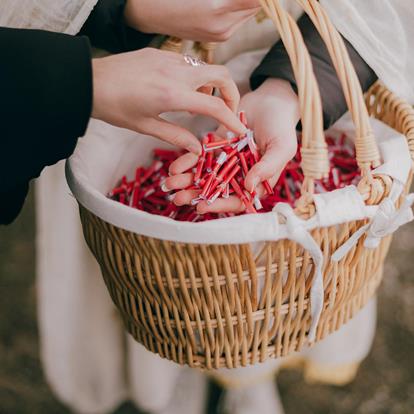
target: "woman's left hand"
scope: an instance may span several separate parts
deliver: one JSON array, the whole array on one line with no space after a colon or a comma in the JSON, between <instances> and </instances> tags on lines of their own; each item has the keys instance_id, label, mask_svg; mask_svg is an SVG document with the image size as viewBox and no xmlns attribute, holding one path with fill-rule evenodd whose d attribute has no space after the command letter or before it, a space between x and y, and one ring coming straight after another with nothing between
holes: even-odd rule
<instances>
[{"instance_id":1,"label":"woman's left hand","mask_svg":"<svg viewBox=\"0 0 414 414\"><path fill-rule=\"evenodd\" d=\"M256 90L245 95L241 100L240 109L245 111L248 122L248 127L254 131L257 144L263 155L260 161L252 167L245 179L245 188L250 191L256 189L260 196L264 193L263 186L259 184L265 180L269 180L272 186L276 183L280 174L286 165L296 154L297 144L296 126L300 117L299 112L299 103L298 98L291 86L287 81L276 79L268 79ZM178 205L188 204L197 196L198 192L194 190L181 190L191 185L193 180L193 173L184 173L197 164L197 157L192 154L186 154L175 161L170 168L170 176L165 183L165 190L173 190L177 191L173 202ZM204 200L197 205L198 213L217 212L239 212L244 210L244 206L238 197L233 196L226 199L219 199L209 206ZM221 127L218 132L219 135L225 132Z\"/></svg>"}]
</instances>

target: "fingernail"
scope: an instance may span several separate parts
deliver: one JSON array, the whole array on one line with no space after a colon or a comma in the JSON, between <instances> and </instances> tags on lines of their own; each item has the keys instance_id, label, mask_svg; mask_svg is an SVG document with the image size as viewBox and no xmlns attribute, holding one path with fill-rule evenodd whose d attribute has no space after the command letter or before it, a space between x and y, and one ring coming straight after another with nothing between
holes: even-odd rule
<instances>
[{"instance_id":1,"label":"fingernail","mask_svg":"<svg viewBox=\"0 0 414 414\"><path fill-rule=\"evenodd\" d=\"M167 198L169 201L173 201L175 199L176 193L173 193L169 195L168 194Z\"/></svg>"},{"instance_id":2,"label":"fingernail","mask_svg":"<svg viewBox=\"0 0 414 414\"><path fill-rule=\"evenodd\" d=\"M172 191L165 185L167 184L163 183L161 185L161 189L163 192L167 192Z\"/></svg>"}]
</instances>

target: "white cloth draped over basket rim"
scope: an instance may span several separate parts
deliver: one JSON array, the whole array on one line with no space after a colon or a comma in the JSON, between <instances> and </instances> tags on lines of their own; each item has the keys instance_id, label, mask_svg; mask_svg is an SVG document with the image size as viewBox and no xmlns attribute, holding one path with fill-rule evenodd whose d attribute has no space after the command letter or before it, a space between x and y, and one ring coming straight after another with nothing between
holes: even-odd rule
<instances>
[{"instance_id":1,"label":"white cloth draped over basket rim","mask_svg":"<svg viewBox=\"0 0 414 414\"><path fill-rule=\"evenodd\" d=\"M142 235L177 242L203 244L230 244L253 243L286 239L292 240L300 244L310 253L316 268L311 291L311 307L312 323L308 338L312 342L315 337L317 325L323 304L323 279L322 275L323 253L308 232L317 227L325 227L365 219L371 220L364 230L368 232L367 247L371 247L370 238L386 236L413 218L410 207L413 200L411 196L402 206L403 211L392 209L402 192L407 181L411 167L411 158L405 137L379 121L372 119L372 126L380 148L383 163L373 174L387 174L394 179L393 191L379 206L366 206L362 197L353 185L328 193L315 195L316 214L308 220L300 220L288 204L280 203L275 207L274 212L221 219L198 223L183 223L130 208L107 198L106 195L124 174L131 176L138 165L147 165L153 147L164 146L158 140L129 131L117 129L97 121L93 122L90 127L87 140L81 140L74 154L67 163L66 172L69 186L77 200L87 209L105 221L118 227ZM352 137L353 126L348 114L338 122L332 132L341 131ZM181 124L187 118L192 124L196 119L181 115ZM382 231L372 235L373 228L381 227ZM202 121L199 119L196 126L203 131ZM385 212L384 205L388 206Z\"/></svg>"}]
</instances>

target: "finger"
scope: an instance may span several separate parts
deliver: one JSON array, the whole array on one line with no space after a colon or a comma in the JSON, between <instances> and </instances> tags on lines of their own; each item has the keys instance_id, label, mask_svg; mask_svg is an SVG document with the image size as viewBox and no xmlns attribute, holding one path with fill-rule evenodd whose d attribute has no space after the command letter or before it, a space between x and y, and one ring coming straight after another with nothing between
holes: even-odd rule
<instances>
[{"instance_id":1,"label":"finger","mask_svg":"<svg viewBox=\"0 0 414 414\"><path fill-rule=\"evenodd\" d=\"M199 190L181 190L176 193L173 200L174 204L178 206L189 205L190 205L192 200L198 197L198 196L200 192Z\"/></svg>"},{"instance_id":2,"label":"finger","mask_svg":"<svg viewBox=\"0 0 414 414\"><path fill-rule=\"evenodd\" d=\"M239 135L247 132L245 127L234 113L226 105L223 100L217 97L208 96L198 92L193 92L195 93L183 94L180 100L181 104L180 107L174 110L182 110L191 112L212 117L229 129Z\"/></svg>"},{"instance_id":3,"label":"finger","mask_svg":"<svg viewBox=\"0 0 414 414\"><path fill-rule=\"evenodd\" d=\"M226 138L227 132L228 130L223 126L221 126L215 131L214 136L221 138Z\"/></svg>"},{"instance_id":4,"label":"finger","mask_svg":"<svg viewBox=\"0 0 414 414\"><path fill-rule=\"evenodd\" d=\"M229 107L232 112L236 112L240 102L240 94L238 90L236 84L235 86L235 90L232 86L229 90L227 87L223 86L220 85L221 81L219 80L211 84L215 87L216 87L220 94L220 96L228 107Z\"/></svg>"},{"instance_id":5,"label":"finger","mask_svg":"<svg viewBox=\"0 0 414 414\"><path fill-rule=\"evenodd\" d=\"M165 192L168 192L172 190L179 190L184 189L192 185L194 176L192 173L188 173L184 174L181 174L172 176L167 178L162 186L162 190Z\"/></svg>"},{"instance_id":6,"label":"finger","mask_svg":"<svg viewBox=\"0 0 414 414\"><path fill-rule=\"evenodd\" d=\"M252 167L246 176L245 181L245 186L248 191L253 191L257 186L257 185L265 180L272 179L275 183L288 162L293 158L296 153L297 143L296 135L292 135L287 139L280 140L278 139L268 141L268 143L263 156L259 162Z\"/></svg>"},{"instance_id":7,"label":"finger","mask_svg":"<svg viewBox=\"0 0 414 414\"><path fill-rule=\"evenodd\" d=\"M240 95L237 87L234 81L231 76L229 71L226 67L218 65L206 65L198 68L201 76L204 82L204 85L217 88L220 92L221 96L228 107L234 112L237 110L240 100Z\"/></svg>"},{"instance_id":8,"label":"finger","mask_svg":"<svg viewBox=\"0 0 414 414\"><path fill-rule=\"evenodd\" d=\"M159 138L162 140L184 149L188 150L188 151L197 155L201 153L201 145L198 139L189 131L179 126L158 118L148 118L144 123L139 126L140 131L148 135L151 135Z\"/></svg>"},{"instance_id":9,"label":"finger","mask_svg":"<svg viewBox=\"0 0 414 414\"><path fill-rule=\"evenodd\" d=\"M213 95L214 95L214 90L216 89L212 86L202 86L196 91L210 96ZM194 113L190 112L191 115L194 115Z\"/></svg>"},{"instance_id":10,"label":"finger","mask_svg":"<svg viewBox=\"0 0 414 414\"><path fill-rule=\"evenodd\" d=\"M197 163L198 159L198 156L192 153L188 153L181 156L171 163L170 167L169 168L169 172L172 176L173 175L181 174L189 170L194 167Z\"/></svg>"},{"instance_id":11,"label":"finger","mask_svg":"<svg viewBox=\"0 0 414 414\"><path fill-rule=\"evenodd\" d=\"M210 213L238 213L244 211L245 207L242 201L238 197L234 196L230 196L228 199L220 198L218 199L211 204L210 205L205 201L200 202L197 206L197 212L201 214Z\"/></svg>"}]
</instances>

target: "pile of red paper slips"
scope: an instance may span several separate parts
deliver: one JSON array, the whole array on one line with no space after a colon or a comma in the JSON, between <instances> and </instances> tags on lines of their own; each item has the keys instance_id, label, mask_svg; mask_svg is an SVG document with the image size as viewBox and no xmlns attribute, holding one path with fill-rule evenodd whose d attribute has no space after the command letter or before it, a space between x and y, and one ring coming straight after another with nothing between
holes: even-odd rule
<instances>
[{"instance_id":1,"label":"pile of red paper slips","mask_svg":"<svg viewBox=\"0 0 414 414\"><path fill-rule=\"evenodd\" d=\"M172 195L164 192L161 188L164 181L168 176L170 164L184 152L156 148L153 153L154 158L152 164L147 168L140 166L136 169L135 177L131 180L124 176L117 187L108 194L110 198L128 206L153 214L164 216L180 221L197 222L233 216L235 213L209 213L202 215L197 213L196 205L203 200L210 204L215 202L218 198L227 198L233 194L239 197L246 207L245 213L270 212L278 202L286 202L293 205L300 196L301 186L304 178L300 165L300 148L295 156L287 165L273 189L268 182L264 182L265 193L261 198L254 192L247 191L244 186L244 178L251 167L261 159L252 131L248 131L246 135L239 137L229 134L226 139L221 139L210 133L204 137L202 153L193 172L193 184L186 189L198 190L198 195L188 206L176 206L172 201ZM329 178L315 182L315 192L319 193L332 191L358 182L360 176L356 161L354 146L343 136L338 139L326 137L330 162Z\"/></svg>"}]
</instances>

